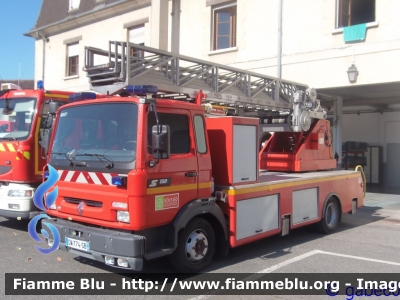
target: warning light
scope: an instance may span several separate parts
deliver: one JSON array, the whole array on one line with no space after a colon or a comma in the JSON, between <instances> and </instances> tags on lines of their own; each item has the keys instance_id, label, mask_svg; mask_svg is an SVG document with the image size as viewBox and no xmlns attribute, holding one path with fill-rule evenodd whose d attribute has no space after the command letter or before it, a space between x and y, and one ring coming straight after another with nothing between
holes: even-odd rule
<instances>
[{"instance_id":1,"label":"warning light","mask_svg":"<svg viewBox=\"0 0 400 300\"><path fill-rule=\"evenodd\" d=\"M70 102L74 102L86 100L90 100L95 99L97 98L96 93L88 92L80 92L82 93L78 93L69 95L69 100Z\"/></svg>"},{"instance_id":2,"label":"warning light","mask_svg":"<svg viewBox=\"0 0 400 300\"><path fill-rule=\"evenodd\" d=\"M126 91L128 94L137 95L156 94L158 93L158 89L156 86L150 85L135 85L133 86L128 86L126 87Z\"/></svg>"},{"instance_id":3,"label":"warning light","mask_svg":"<svg viewBox=\"0 0 400 300\"><path fill-rule=\"evenodd\" d=\"M119 176L115 176L113 177L112 178L112 184L118 186L126 186L127 182L127 178L125 177Z\"/></svg>"},{"instance_id":4,"label":"warning light","mask_svg":"<svg viewBox=\"0 0 400 300\"><path fill-rule=\"evenodd\" d=\"M38 80L37 83L37 89L39 90L43 90L44 88L44 81L42 80Z\"/></svg>"}]
</instances>

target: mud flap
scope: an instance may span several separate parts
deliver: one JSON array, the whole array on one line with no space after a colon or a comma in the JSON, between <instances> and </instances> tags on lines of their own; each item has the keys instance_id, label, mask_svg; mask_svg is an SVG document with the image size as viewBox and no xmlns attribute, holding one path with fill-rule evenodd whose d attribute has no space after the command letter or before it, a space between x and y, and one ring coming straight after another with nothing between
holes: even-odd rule
<instances>
[{"instance_id":1,"label":"mud flap","mask_svg":"<svg viewBox=\"0 0 400 300\"><path fill-rule=\"evenodd\" d=\"M289 234L290 224L290 215L285 215L287 216L282 216L281 225L282 230L281 232L281 236L284 236Z\"/></svg>"}]
</instances>

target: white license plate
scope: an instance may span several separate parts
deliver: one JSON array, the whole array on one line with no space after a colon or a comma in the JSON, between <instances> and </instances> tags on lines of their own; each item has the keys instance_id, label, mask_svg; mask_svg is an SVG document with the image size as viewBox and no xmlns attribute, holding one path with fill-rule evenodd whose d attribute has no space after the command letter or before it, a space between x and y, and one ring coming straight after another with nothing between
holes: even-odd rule
<instances>
[{"instance_id":1,"label":"white license plate","mask_svg":"<svg viewBox=\"0 0 400 300\"><path fill-rule=\"evenodd\" d=\"M65 239L66 243L66 246L72 248L85 251L90 251L90 243L85 241L78 240L66 237Z\"/></svg>"}]
</instances>

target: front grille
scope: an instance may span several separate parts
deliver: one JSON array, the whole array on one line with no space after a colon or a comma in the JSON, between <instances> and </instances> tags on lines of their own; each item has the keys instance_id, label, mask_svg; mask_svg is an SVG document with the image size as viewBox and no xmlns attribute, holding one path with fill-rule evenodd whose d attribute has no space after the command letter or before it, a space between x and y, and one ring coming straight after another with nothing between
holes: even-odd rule
<instances>
[{"instance_id":1,"label":"front grille","mask_svg":"<svg viewBox=\"0 0 400 300\"><path fill-rule=\"evenodd\" d=\"M93 207L97 207L101 208L102 206L102 202L97 201L89 200L74 198L64 197L64 201L68 203L75 204L79 205L78 204L82 202L83 202L88 206Z\"/></svg>"}]
</instances>

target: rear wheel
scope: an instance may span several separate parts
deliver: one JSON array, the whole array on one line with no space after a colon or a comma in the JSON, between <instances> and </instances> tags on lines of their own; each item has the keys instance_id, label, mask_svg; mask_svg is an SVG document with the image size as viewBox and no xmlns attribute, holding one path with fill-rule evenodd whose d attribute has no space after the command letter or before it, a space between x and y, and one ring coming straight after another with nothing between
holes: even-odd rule
<instances>
[{"instance_id":1,"label":"rear wheel","mask_svg":"<svg viewBox=\"0 0 400 300\"><path fill-rule=\"evenodd\" d=\"M210 224L205 219L199 218L194 218L188 223L179 236L178 246L173 254L169 256L170 261L174 268L181 272L185 272L189 273L194 272L199 272L208 266L212 259L215 251L215 234Z\"/></svg>"},{"instance_id":2,"label":"rear wheel","mask_svg":"<svg viewBox=\"0 0 400 300\"><path fill-rule=\"evenodd\" d=\"M340 208L337 199L331 197L328 201L325 207L324 212L324 216L318 224L317 223L317 228L320 232L324 233L329 234L335 231L337 228L339 224L340 218Z\"/></svg>"}]
</instances>

